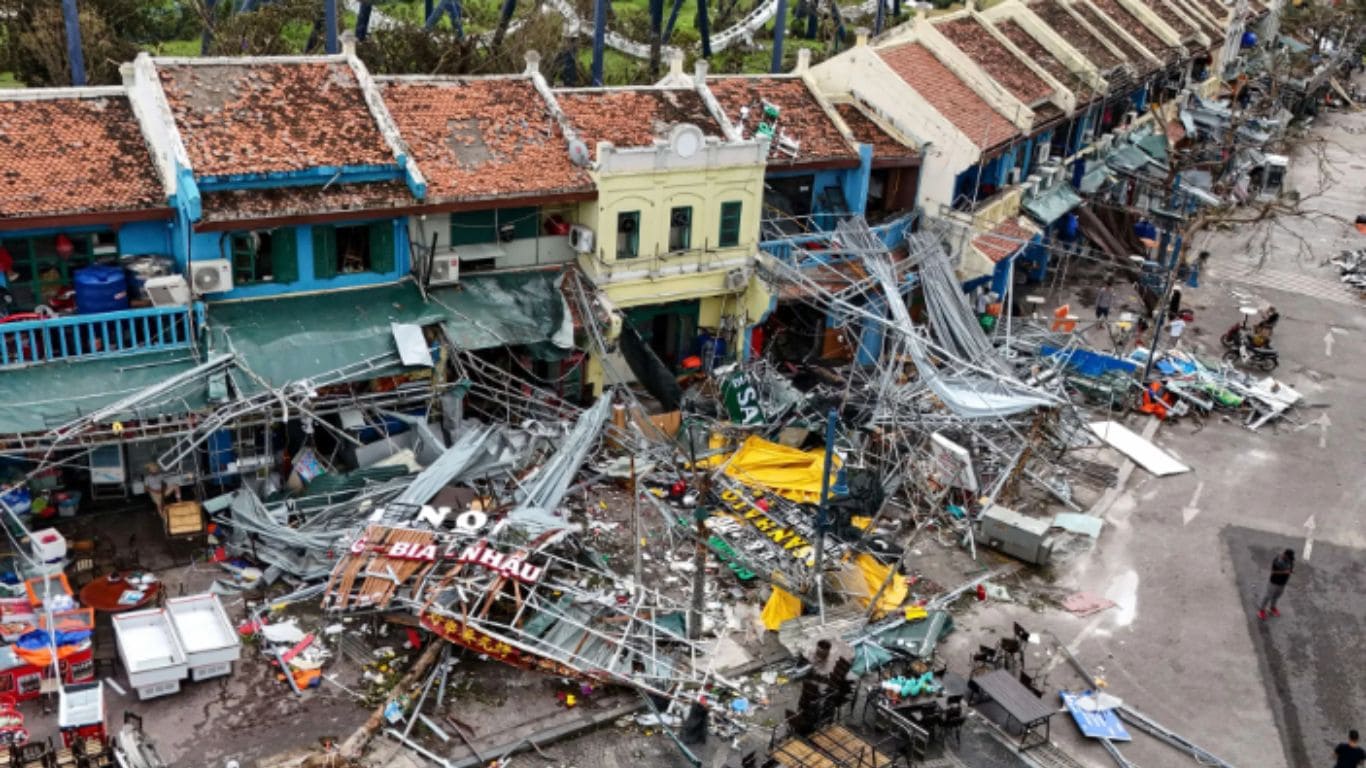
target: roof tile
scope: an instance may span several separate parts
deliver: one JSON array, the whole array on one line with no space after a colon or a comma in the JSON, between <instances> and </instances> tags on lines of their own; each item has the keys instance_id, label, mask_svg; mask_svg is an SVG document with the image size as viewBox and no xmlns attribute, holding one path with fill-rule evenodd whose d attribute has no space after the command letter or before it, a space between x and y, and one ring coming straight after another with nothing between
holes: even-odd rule
<instances>
[{"instance_id":1,"label":"roof tile","mask_svg":"<svg viewBox=\"0 0 1366 768\"><path fill-rule=\"evenodd\" d=\"M1024 246L1034 236L1034 232L1019 225L1015 219L1005 219L991 230L972 239L972 246L994 263L999 262Z\"/></svg>"},{"instance_id":2,"label":"roof tile","mask_svg":"<svg viewBox=\"0 0 1366 768\"><path fill-rule=\"evenodd\" d=\"M746 137L753 135L763 118L763 102L770 102L779 108L778 131L799 143L797 155L791 158L782 153L775 141L769 165L795 165L836 162L854 165L858 164L858 155L802 78L790 76L734 76L709 78L708 86L733 125L743 128ZM741 120L742 111L748 108L747 119Z\"/></svg>"},{"instance_id":3,"label":"roof tile","mask_svg":"<svg viewBox=\"0 0 1366 768\"><path fill-rule=\"evenodd\" d=\"M342 213L382 212L385 219L392 216L392 209L415 206L418 202L402 181L339 184L328 187L306 186L208 192L202 195L202 223L210 224L234 221L271 220Z\"/></svg>"},{"instance_id":4,"label":"roof tile","mask_svg":"<svg viewBox=\"0 0 1366 768\"><path fill-rule=\"evenodd\" d=\"M299 171L317 167L393 165L396 161L367 106L356 75L347 63L338 61L302 62L257 61L238 63L201 62L157 64L162 84L197 177Z\"/></svg>"},{"instance_id":5,"label":"roof tile","mask_svg":"<svg viewBox=\"0 0 1366 768\"><path fill-rule=\"evenodd\" d=\"M1113 33L1114 27L1125 28L1087 2L1077 2L1072 7L1082 19L1088 23L1112 45L1120 50L1127 60L1139 73L1141 78L1157 70L1158 65L1127 40Z\"/></svg>"},{"instance_id":6,"label":"roof tile","mask_svg":"<svg viewBox=\"0 0 1366 768\"><path fill-rule=\"evenodd\" d=\"M0 170L0 218L42 217L167 208L167 201L149 151L128 100L122 96L0 100L0 157L6 158Z\"/></svg>"},{"instance_id":7,"label":"roof tile","mask_svg":"<svg viewBox=\"0 0 1366 768\"><path fill-rule=\"evenodd\" d=\"M1019 49L1075 95L1077 100L1084 103L1094 98L1094 92L1075 74L1015 20L1008 19L995 24L996 28Z\"/></svg>"},{"instance_id":8,"label":"roof tile","mask_svg":"<svg viewBox=\"0 0 1366 768\"><path fill-rule=\"evenodd\" d=\"M580 89L557 91L556 98L570 123L595 157L597 142L609 142L618 148L651 147L656 139L664 139L673 127L682 123L690 123L700 128L705 136L724 139L724 131L709 111L700 94L692 88L660 88L648 87L620 89Z\"/></svg>"},{"instance_id":9,"label":"roof tile","mask_svg":"<svg viewBox=\"0 0 1366 768\"><path fill-rule=\"evenodd\" d=\"M1052 87L1032 71L1004 45L995 38L988 29L973 17L967 16L935 25L935 29L941 32L956 46L1020 101L1031 106L1052 95Z\"/></svg>"},{"instance_id":10,"label":"roof tile","mask_svg":"<svg viewBox=\"0 0 1366 768\"><path fill-rule=\"evenodd\" d=\"M873 145L873 165L878 165L885 162L912 161L919 157L918 149L903 142L888 132L876 122L860 107L853 103L842 103L834 106L858 143Z\"/></svg>"},{"instance_id":11,"label":"roof tile","mask_svg":"<svg viewBox=\"0 0 1366 768\"><path fill-rule=\"evenodd\" d=\"M1081 53L1094 65L1103 72L1122 65L1123 61L1117 56L1094 34L1085 27L1057 0L1041 0L1027 6L1055 32Z\"/></svg>"},{"instance_id":12,"label":"roof tile","mask_svg":"<svg viewBox=\"0 0 1366 768\"><path fill-rule=\"evenodd\" d=\"M593 190L593 184L586 171L570 162L561 128L532 81L525 78L475 78L467 79L397 80L381 82L383 96L404 140L428 182L427 201L433 203L563 194Z\"/></svg>"},{"instance_id":13,"label":"roof tile","mask_svg":"<svg viewBox=\"0 0 1366 768\"><path fill-rule=\"evenodd\" d=\"M888 67L981 149L986 150L1018 136L1021 131L982 99L920 43L908 43L877 50Z\"/></svg>"},{"instance_id":14,"label":"roof tile","mask_svg":"<svg viewBox=\"0 0 1366 768\"><path fill-rule=\"evenodd\" d=\"M1171 63L1178 55L1179 48L1167 45L1135 14L1116 0L1089 0L1094 6L1137 40L1140 45L1155 56L1167 63Z\"/></svg>"}]
</instances>

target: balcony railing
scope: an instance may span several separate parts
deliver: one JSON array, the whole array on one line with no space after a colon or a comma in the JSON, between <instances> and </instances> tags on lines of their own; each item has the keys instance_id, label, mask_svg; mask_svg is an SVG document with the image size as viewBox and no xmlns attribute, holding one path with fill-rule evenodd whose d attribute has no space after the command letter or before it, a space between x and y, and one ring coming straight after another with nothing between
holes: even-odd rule
<instances>
[{"instance_id":1,"label":"balcony railing","mask_svg":"<svg viewBox=\"0 0 1366 768\"><path fill-rule=\"evenodd\" d=\"M99 314L68 316L4 323L0 323L0 367L16 367L55 361L71 361L186 348L191 345L199 306L175 306L131 309Z\"/></svg>"}]
</instances>

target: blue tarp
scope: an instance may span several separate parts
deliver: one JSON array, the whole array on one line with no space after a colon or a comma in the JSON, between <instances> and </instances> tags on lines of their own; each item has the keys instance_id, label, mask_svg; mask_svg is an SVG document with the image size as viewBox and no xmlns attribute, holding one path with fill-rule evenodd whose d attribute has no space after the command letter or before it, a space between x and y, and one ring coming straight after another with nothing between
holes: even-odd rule
<instances>
[{"instance_id":1,"label":"blue tarp","mask_svg":"<svg viewBox=\"0 0 1366 768\"><path fill-rule=\"evenodd\" d=\"M1065 355L1067 367L1085 376L1098 377L1115 370L1131 374L1139 367L1134 362L1111 356L1080 349L1075 349L1068 351L1042 344L1040 350L1042 355L1048 357Z\"/></svg>"}]
</instances>

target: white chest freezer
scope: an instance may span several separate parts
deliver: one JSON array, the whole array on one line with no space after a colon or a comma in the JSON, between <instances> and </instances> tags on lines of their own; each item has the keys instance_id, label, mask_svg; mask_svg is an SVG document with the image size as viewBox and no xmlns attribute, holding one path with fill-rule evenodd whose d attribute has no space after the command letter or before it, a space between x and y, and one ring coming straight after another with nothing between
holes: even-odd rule
<instances>
[{"instance_id":1,"label":"white chest freezer","mask_svg":"<svg viewBox=\"0 0 1366 768\"><path fill-rule=\"evenodd\" d=\"M186 655L191 677L195 681L231 674L232 665L241 655L240 639L230 622L217 595L208 593L167 600L165 608L180 644Z\"/></svg>"},{"instance_id":2,"label":"white chest freezer","mask_svg":"<svg viewBox=\"0 0 1366 768\"><path fill-rule=\"evenodd\" d=\"M137 689L140 700L179 692L180 682L188 674L188 660L164 609L152 609L114 615L113 622L119 654L130 686Z\"/></svg>"}]
</instances>

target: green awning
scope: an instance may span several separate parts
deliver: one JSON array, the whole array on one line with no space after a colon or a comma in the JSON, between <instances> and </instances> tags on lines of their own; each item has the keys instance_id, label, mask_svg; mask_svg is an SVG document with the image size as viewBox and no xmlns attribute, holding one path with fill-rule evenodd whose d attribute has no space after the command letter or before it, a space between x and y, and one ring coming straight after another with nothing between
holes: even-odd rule
<instances>
[{"instance_id":1,"label":"green awning","mask_svg":"<svg viewBox=\"0 0 1366 768\"><path fill-rule=\"evenodd\" d=\"M432 292L433 302L441 306L448 316L445 327L448 337L459 348L471 350L510 345L527 345L567 351L573 347L573 319L559 286L560 274L556 272L502 274L463 278L459 288L438 289Z\"/></svg>"},{"instance_id":2,"label":"green awning","mask_svg":"<svg viewBox=\"0 0 1366 768\"><path fill-rule=\"evenodd\" d=\"M1168 160L1167 139L1164 135L1153 134L1140 139L1137 143L1138 148L1150 157L1160 163L1166 166Z\"/></svg>"},{"instance_id":3,"label":"green awning","mask_svg":"<svg viewBox=\"0 0 1366 768\"><path fill-rule=\"evenodd\" d=\"M1106 163L1111 167L1122 172L1135 173L1146 167L1151 159L1148 154L1134 146L1119 146L1106 158Z\"/></svg>"},{"instance_id":4,"label":"green awning","mask_svg":"<svg viewBox=\"0 0 1366 768\"><path fill-rule=\"evenodd\" d=\"M1047 189L1026 197L1021 204L1022 209L1029 215L1042 224L1048 226L1076 207L1081 203L1081 198L1068 182L1054 184Z\"/></svg>"},{"instance_id":5,"label":"green awning","mask_svg":"<svg viewBox=\"0 0 1366 768\"><path fill-rule=\"evenodd\" d=\"M1098 192L1101 188L1110 178L1110 174L1103 163L1092 167L1083 177L1079 189L1079 193L1087 195L1092 195Z\"/></svg>"},{"instance_id":6,"label":"green awning","mask_svg":"<svg viewBox=\"0 0 1366 768\"><path fill-rule=\"evenodd\" d=\"M54 362L0 372L0 434L43 432L117 402L196 366L187 349L74 362ZM120 415L125 420L182 414L204 407L207 386L204 380L187 383L172 392L137 406L132 412Z\"/></svg>"},{"instance_id":7,"label":"green awning","mask_svg":"<svg viewBox=\"0 0 1366 768\"><path fill-rule=\"evenodd\" d=\"M1311 50L1311 46L1300 41L1292 37L1285 35L1280 35L1279 41L1283 47L1287 48L1292 53L1304 53Z\"/></svg>"},{"instance_id":8,"label":"green awning","mask_svg":"<svg viewBox=\"0 0 1366 768\"><path fill-rule=\"evenodd\" d=\"M411 280L373 288L212 305L207 313L214 351L237 351L239 363L276 388L348 368L347 379L361 380L396 373L406 369L399 361L391 324L426 326L441 324L455 345L463 349L558 342L569 341L559 346L572 346L572 320L557 284L558 273L524 273L465 278L460 285L433 289L427 302ZM233 375L238 385L250 392L260 388L251 378L239 372ZM378 367L366 367L363 361L378 361Z\"/></svg>"}]
</instances>

